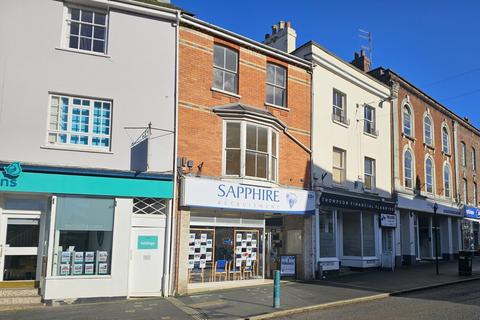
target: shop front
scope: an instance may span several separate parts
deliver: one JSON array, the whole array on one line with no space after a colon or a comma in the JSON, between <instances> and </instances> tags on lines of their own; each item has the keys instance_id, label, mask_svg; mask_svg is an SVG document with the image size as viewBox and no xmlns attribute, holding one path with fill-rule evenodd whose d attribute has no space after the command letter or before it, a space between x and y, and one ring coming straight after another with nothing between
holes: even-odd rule
<instances>
[{"instance_id":1,"label":"shop front","mask_svg":"<svg viewBox=\"0 0 480 320\"><path fill-rule=\"evenodd\" d=\"M204 178L184 177L182 182L181 211L182 218L189 214L188 228L182 229L181 236L186 242L180 249L187 266L184 276L188 290L215 286L220 282L255 282L271 277L273 270L279 270L281 256L285 254L295 255L299 270L303 268L305 215L312 215L314 211L314 195L310 192L299 189L260 187ZM303 270L298 272L300 278L303 274Z\"/></svg>"},{"instance_id":2,"label":"shop front","mask_svg":"<svg viewBox=\"0 0 480 320\"><path fill-rule=\"evenodd\" d=\"M480 221L480 209L475 207L469 206L463 206L462 211L464 217L461 228L462 232L462 250L474 250L478 254L480 247L479 231Z\"/></svg>"},{"instance_id":3,"label":"shop front","mask_svg":"<svg viewBox=\"0 0 480 320\"><path fill-rule=\"evenodd\" d=\"M127 297L136 294L133 290L137 281L129 275L148 271L149 263L138 266L141 256L135 258L137 237L136 231L140 228L155 238L158 243L155 249L150 250L151 260L157 263L158 270L163 270L165 221L173 187L171 176L147 174L134 177L133 173L25 165L18 163L2 164L0 195L0 244L2 249L0 258L1 282L15 281L38 287L44 300L57 300L104 297ZM162 272L152 275L151 281L159 282L156 290L145 288L139 291L147 292L151 295L161 294ZM145 218L151 222L145 224Z\"/></svg>"},{"instance_id":4,"label":"shop front","mask_svg":"<svg viewBox=\"0 0 480 320\"><path fill-rule=\"evenodd\" d=\"M332 192L323 191L319 196L316 229L317 253L317 264L319 272L337 270L342 267L366 268L382 266L386 268L393 268L395 263L394 259L395 255L395 235L394 231L396 224L395 203L374 197L364 197L332 191Z\"/></svg>"},{"instance_id":5,"label":"shop front","mask_svg":"<svg viewBox=\"0 0 480 320\"><path fill-rule=\"evenodd\" d=\"M398 194L398 212L400 216L401 226L401 247L403 263L410 265L422 260L431 260L437 257L441 259L453 259L461 248L461 211L456 204L449 202L440 200L436 202L431 199L409 195ZM433 208L435 203L437 203L437 212L435 216Z\"/></svg>"}]
</instances>

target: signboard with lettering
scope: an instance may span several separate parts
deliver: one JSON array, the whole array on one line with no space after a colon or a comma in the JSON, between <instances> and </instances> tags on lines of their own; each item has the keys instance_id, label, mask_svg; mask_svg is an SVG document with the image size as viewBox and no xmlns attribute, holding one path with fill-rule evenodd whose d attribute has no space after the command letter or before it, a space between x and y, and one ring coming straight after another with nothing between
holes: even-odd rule
<instances>
[{"instance_id":1,"label":"signboard with lettering","mask_svg":"<svg viewBox=\"0 0 480 320\"><path fill-rule=\"evenodd\" d=\"M270 188L239 184L219 180L191 177L185 177L183 181L182 206L199 207L215 208L231 210L254 211L294 214L315 213L315 197L314 192L298 189L276 188Z\"/></svg>"},{"instance_id":2,"label":"signboard with lettering","mask_svg":"<svg viewBox=\"0 0 480 320\"><path fill-rule=\"evenodd\" d=\"M395 203L386 201L374 200L362 198L352 197L333 193L323 192L320 197L319 204L323 206L341 208L347 209L360 210L382 212L393 214L395 213Z\"/></svg>"},{"instance_id":3,"label":"signboard with lettering","mask_svg":"<svg viewBox=\"0 0 480 320\"><path fill-rule=\"evenodd\" d=\"M475 207L468 206L464 206L463 209L464 215L466 218L475 219L479 219L480 221L480 209Z\"/></svg>"},{"instance_id":4,"label":"signboard with lettering","mask_svg":"<svg viewBox=\"0 0 480 320\"><path fill-rule=\"evenodd\" d=\"M137 248L140 249L150 249L150 250L154 249L158 249L158 236L150 235L139 235L138 237Z\"/></svg>"},{"instance_id":5,"label":"signboard with lettering","mask_svg":"<svg viewBox=\"0 0 480 320\"><path fill-rule=\"evenodd\" d=\"M280 275L283 277L295 277L296 275L296 256L294 255L281 255L280 258Z\"/></svg>"},{"instance_id":6,"label":"signboard with lettering","mask_svg":"<svg viewBox=\"0 0 480 320\"><path fill-rule=\"evenodd\" d=\"M397 222L396 215L394 214L387 214L381 213L380 216L380 226L383 227L391 227L395 228L397 226Z\"/></svg>"}]
</instances>

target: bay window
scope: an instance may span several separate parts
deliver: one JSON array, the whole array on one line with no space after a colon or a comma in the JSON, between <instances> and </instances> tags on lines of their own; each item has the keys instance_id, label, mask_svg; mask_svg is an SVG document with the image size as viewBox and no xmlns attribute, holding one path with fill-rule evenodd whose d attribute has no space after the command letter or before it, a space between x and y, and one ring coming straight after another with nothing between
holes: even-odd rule
<instances>
[{"instance_id":1,"label":"bay window","mask_svg":"<svg viewBox=\"0 0 480 320\"><path fill-rule=\"evenodd\" d=\"M278 135L277 131L268 126L264 126L244 121L228 121L225 125L225 152L224 157L225 175L230 176L247 177L263 179L273 181L277 181L278 159Z\"/></svg>"}]
</instances>

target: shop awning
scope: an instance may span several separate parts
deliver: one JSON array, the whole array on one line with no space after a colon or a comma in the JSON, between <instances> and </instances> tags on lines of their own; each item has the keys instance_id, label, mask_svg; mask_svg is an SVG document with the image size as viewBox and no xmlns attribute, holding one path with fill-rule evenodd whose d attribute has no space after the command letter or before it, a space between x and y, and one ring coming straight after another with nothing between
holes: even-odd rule
<instances>
[{"instance_id":1,"label":"shop awning","mask_svg":"<svg viewBox=\"0 0 480 320\"><path fill-rule=\"evenodd\" d=\"M355 210L359 210L372 211L384 213L395 213L395 202L378 200L374 199L352 196L329 192L322 192L318 203L322 206Z\"/></svg>"},{"instance_id":2,"label":"shop awning","mask_svg":"<svg viewBox=\"0 0 480 320\"><path fill-rule=\"evenodd\" d=\"M465 218L465 219L477 222L480 222L480 209L475 207L468 206L464 206L462 209L462 212Z\"/></svg>"}]
</instances>

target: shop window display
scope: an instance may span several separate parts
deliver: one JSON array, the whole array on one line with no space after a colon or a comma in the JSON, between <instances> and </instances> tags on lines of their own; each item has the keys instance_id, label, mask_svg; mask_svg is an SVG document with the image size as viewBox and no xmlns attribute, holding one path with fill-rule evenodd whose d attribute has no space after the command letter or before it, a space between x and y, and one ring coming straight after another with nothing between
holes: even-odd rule
<instances>
[{"instance_id":1,"label":"shop window display","mask_svg":"<svg viewBox=\"0 0 480 320\"><path fill-rule=\"evenodd\" d=\"M114 215L115 199L88 198L72 197L58 197L55 228L55 252L56 258L54 262L53 273L58 276L86 276L109 275L111 271L111 259Z\"/></svg>"},{"instance_id":2,"label":"shop window display","mask_svg":"<svg viewBox=\"0 0 480 320\"><path fill-rule=\"evenodd\" d=\"M188 268L189 272L189 282L192 283L250 279L263 278L263 251L261 239L262 229L246 229L222 227L208 228L199 227L190 229L189 240Z\"/></svg>"},{"instance_id":3,"label":"shop window display","mask_svg":"<svg viewBox=\"0 0 480 320\"><path fill-rule=\"evenodd\" d=\"M343 212L343 256L362 257L366 257L375 256L375 230L374 215L370 213L348 212Z\"/></svg>"}]
</instances>

